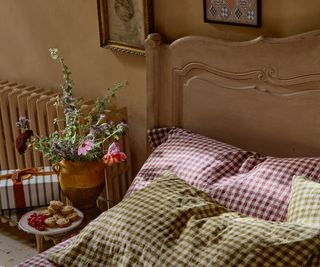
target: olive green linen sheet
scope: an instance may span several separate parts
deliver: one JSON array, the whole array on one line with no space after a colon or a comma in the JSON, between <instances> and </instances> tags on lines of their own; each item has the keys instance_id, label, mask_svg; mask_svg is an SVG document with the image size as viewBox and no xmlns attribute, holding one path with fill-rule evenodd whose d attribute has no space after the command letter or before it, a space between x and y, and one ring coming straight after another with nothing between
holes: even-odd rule
<instances>
[{"instance_id":1,"label":"olive green linen sheet","mask_svg":"<svg viewBox=\"0 0 320 267\"><path fill-rule=\"evenodd\" d=\"M133 194L111 209L102 214L88 225L81 232L68 246L48 255L49 260L63 266L119 266L123 267L142 266L200 266L206 267L213 266L217 267L266 266L300 266L319 266L320 236L320 229L313 227L290 223L273 222L241 216L224 208L201 191L192 187L172 173L168 172L157 178L148 186Z\"/></svg>"}]
</instances>

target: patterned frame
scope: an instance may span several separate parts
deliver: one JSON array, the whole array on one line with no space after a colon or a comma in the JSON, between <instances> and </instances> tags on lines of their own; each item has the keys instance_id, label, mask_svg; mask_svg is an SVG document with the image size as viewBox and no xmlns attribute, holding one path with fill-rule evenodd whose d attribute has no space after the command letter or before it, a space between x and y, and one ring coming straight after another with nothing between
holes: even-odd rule
<instances>
[{"instance_id":1,"label":"patterned frame","mask_svg":"<svg viewBox=\"0 0 320 267\"><path fill-rule=\"evenodd\" d=\"M214 23L235 25L242 26L261 27L261 0L203 0L203 4L204 20L206 22Z\"/></svg>"}]
</instances>

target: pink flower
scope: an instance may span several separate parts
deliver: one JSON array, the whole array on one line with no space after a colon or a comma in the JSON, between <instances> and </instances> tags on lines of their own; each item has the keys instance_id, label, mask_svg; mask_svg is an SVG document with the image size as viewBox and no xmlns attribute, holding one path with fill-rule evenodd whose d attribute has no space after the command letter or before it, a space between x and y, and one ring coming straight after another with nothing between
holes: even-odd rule
<instances>
[{"instance_id":1,"label":"pink flower","mask_svg":"<svg viewBox=\"0 0 320 267\"><path fill-rule=\"evenodd\" d=\"M93 143L91 140L87 140L81 144L78 149L78 155L81 156L79 155L84 155L84 156L86 155L88 151L92 150L94 144Z\"/></svg>"},{"instance_id":2,"label":"pink flower","mask_svg":"<svg viewBox=\"0 0 320 267\"><path fill-rule=\"evenodd\" d=\"M120 147L118 143L114 142L110 144L107 154L104 155L102 159L105 164L109 166L112 166L113 164L122 162L127 158L126 154L120 151Z\"/></svg>"}]
</instances>

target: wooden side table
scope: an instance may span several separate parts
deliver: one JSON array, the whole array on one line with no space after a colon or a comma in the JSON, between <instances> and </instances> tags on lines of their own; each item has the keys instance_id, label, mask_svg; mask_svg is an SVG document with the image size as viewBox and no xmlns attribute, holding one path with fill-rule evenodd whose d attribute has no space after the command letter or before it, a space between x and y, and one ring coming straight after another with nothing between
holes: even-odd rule
<instances>
[{"instance_id":1,"label":"wooden side table","mask_svg":"<svg viewBox=\"0 0 320 267\"><path fill-rule=\"evenodd\" d=\"M55 245L78 234L85 225L83 223L80 225L75 229L69 231L63 234L57 235L41 235L35 234L36 241L36 245L38 253L40 253L44 251L44 240L51 240L53 243Z\"/></svg>"},{"instance_id":2,"label":"wooden side table","mask_svg":"<svg viewBox=\"0 0 320 267\"><path fill-rule=\"evenodd\" d=\"M54 244L56 244L75 235L79 233L79 232L86 224L83 213L79 209L75 209L79 216L80 216L80 220L73 222L69 227L61 228L47 228L47 231L39 231L29 225L27 221L31 214L40 210L35 210L28 212L21 217L18 224L19 228L27 233L34 234L36 238L36 242L37 250L40 254L44 249L44 245L43 244L44 240L52 240Z\"/></svg>"}]
</instances>

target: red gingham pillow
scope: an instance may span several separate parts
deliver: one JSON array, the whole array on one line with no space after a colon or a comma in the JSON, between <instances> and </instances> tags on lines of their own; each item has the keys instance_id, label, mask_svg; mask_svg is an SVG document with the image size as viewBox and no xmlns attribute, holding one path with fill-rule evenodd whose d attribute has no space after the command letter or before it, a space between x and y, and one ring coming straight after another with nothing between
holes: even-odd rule
<instances>
[{"instance_id":1,"label":"red gingham pillow","mask_svg":"<svg viewBox=\"0 0 320 267\"><path fill-rule=\"evenodd\" d=\"M137 175L129 189L127 195L135 191L144 187L148 184L156 177L166 170L170 170L174 172L181 178L190 184L204 191L208 191L215 183L223 177L229 177L234 175L241 171L248 171L241 165L247 158L255 154L212 139L192 132L187 130L177 128L173 128L168 132L165 130L161 130L163 134L153 136L160 136L157 142L161 144L154 150ZM249 169L253 166L248 167Z\"/></svg>"},{"instance_id":2,"label":"red gingham pillow","mask_svg":"<svg viewBox=\"0 0 320 267\"><path fill-rule=\"evenodd\" d=\"M154 178L166 170L171 170L190 184L209 194L227 208L241 213L245 215L269 220L280 221L286 220L288 205L288 200L291 189L291 182L294 175L309 177L315 181L320 181L320 158L288 158L262 157L257 153L249 152L185 130L176 128L163 128L150 131L149 136L153 146L157 147L143 166L129 189L128 194L144 187Z\"/></svg>"},{"instance_id":3,"label":"red gingham pillow","mask_svg":"<svg viewBox=\"0 0 320 267\"><path fill-rule=\"evenodd\" d=\"M291 182L294 175L309 177L313 180L320 182L320 158L286 158L263 157L256 159L252 158L248 158L249 165L253 167L252 160L256 164L250 172L237 174L232 177L224 177L215 183L215 186L206 191L208 194L219 201L223 205L228 208L239 212L245 215L259 218L267 220L281 221L285 221L287 213L289 197L291 189ZM243 165L248 164L245 161Z\"/></svg>"},{"instance_id":4,"label":"red gingham pillow","mask_svg":"<svg viewBox=\"0 0 320 267\"><path fill-rule=\"evenodd\" d=\"M159 128L151 129L147 131L149 142L152 148L154 149L158 147L159 145L167 140L169 132L174 128L171 127L169 128Z\"/></svg>"}]
</instances>

